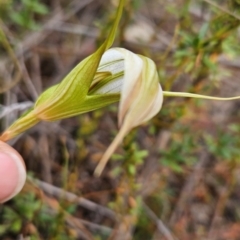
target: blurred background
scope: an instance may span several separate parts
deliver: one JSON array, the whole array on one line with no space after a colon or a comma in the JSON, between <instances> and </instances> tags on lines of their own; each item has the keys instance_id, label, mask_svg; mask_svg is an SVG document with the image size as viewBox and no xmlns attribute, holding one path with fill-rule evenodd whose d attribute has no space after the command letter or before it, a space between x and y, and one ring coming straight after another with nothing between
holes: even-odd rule
<instances>
[{"instance_id":1,"label":"blurred background","mask_svg":"<svg viewBox=\"0 0 240 240\"><path fill-rule=\"evenodd\" d=\"M115 240L240 240L240 101L223 102L165 97L162 109L157 116L143 126L133 130L125 139L123 143L112 157L101 177L94 177L93 172L102 155L118 131L117 124L117 104L86 114L52 123L43 122L9 142L24 157L28 171L28 179L21 193L12 200L0 206L0 239L7 240L17 239L26 240L44 239ZM160 82L164 90L187 92L224 97L240 95L240 30L240 0L129 0L126 4L115 45L149 57L154 60L157 66ZM0 0L0 127L2 131L33 105L38 96L47 88L61 81L76 64L93 52L104 40L110 29L118 2L114 0Z\"/></svg>"}]
</instances>

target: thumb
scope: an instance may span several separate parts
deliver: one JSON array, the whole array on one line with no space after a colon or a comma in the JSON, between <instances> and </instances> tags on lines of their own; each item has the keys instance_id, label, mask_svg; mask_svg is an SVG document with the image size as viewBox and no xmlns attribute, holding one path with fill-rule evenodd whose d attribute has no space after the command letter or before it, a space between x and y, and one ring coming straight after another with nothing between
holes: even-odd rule
<instances>
[{"instance_id":1,"label":"thumb","mask_svg":"<svg viewBox=\"0 0 240 240\"><path fill-rule=\"evenodd\" d=\"M0 203L6 202L8 200L12 198L21 191L22 188L26 180L26 171L24 162L22 158L17 151L10 146L4 142L0 141Z\"/></svg>"}]
</instances>

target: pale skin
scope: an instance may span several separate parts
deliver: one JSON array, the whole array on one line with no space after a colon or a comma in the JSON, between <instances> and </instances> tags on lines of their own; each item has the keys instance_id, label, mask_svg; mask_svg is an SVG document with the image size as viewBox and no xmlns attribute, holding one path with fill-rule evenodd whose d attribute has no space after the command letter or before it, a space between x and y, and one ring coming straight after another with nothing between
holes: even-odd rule
<instances>
[{"instance_id":1,"label":"pale skin","mask_svg":"<svg viewBox=\"0 0 240 240\"><path fill-rule=\"evenodd\" d=\"M9 145L4 142L0 141L0 204L5 202L11 199L12 198L21 191L26 179L26 170L24 162L22 158L16 150L14 149Z\"/></svg>"}]
</instances>

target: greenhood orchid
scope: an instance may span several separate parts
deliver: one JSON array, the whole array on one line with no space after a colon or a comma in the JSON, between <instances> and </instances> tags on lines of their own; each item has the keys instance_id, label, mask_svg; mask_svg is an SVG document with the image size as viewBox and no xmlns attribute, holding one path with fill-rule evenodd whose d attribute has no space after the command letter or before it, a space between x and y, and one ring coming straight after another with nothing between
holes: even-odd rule
<instances>
[{"instance_id":1,"label":"greenhood orchid","mask_svg":"<svg viewBox=\"0 0 240 240\"><path fill-rule=\"evenodd\" d=\"M14 123L0 136L0 140L6 141L16 136L42 120L47 121L53 121L74 116L100 108L119 101L118 122L120 130L115 138L103 156L96 169L96 174L100 175L109 159L117 147L132 128L140 125L152 118L159 112L162 106L163 96L186 97L192 97L219 100L228 100L239 99L240 97L228 98L217 98L188 93L164 92L159 83L158 75L156 67L153 61L146 57L135 54L123 48L115 48L109 49L113 42L115 36L122 12L124 1L120 1L115 21L108 37L99 49L81 62L64 78L62 82L48 89L39 96L33 108Z\"/></svg>"}]
</instances>

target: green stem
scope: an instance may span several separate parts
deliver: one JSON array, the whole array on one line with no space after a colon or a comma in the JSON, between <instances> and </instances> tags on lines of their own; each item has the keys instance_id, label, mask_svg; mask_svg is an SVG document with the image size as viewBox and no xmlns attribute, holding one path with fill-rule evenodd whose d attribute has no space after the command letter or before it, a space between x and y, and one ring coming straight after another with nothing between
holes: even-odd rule
<instances>
[{"instance_id":1,"label":"green stem","mask_svg":"<svg viewBox=\"0 0 240 240\"><path fill-rule=\"evenodd\" d=\"M223 98L219 97L215 97L203 95L190 93L181 92L177 92L163 91L163 95L169 97L184 97L195 98L202 99L217 100L224 101L240 99L240 96L232 97Z\"/></svg>"},{"instance_id":2,"label":"green stem","mask_svg":"<svg viewBox=\"0 0 240 240\"><path fill-rule=\"evenodd\" d=\"M4 131L0 137L0 141L4 141L5 142L15 137L21 133L27 130L37 124L37 123L41 120L37 118L34 112L35 111L30 111L29 113L16 120L9 128Z\"/></svg>"}]
</instances>

